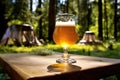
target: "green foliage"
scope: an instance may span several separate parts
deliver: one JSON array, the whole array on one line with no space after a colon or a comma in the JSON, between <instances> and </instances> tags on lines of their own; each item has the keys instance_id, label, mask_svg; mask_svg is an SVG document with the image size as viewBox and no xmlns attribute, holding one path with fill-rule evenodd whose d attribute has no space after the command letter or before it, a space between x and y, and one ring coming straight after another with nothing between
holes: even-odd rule
<instances>
[{"instance_id":1,"label":"green foliage","mask_svg":"<svg viewBox=\"0 0 120 80\"><path fill-rule=\"evenodd\" d=\"M0 67L0 80L9 80L11 78L8 76L9 75L4 72L2 67Z\"/></svg>"},{"instance_id":2,"label":"green foliage","mask_svg":"<svg viewBox=\"0 0 120 80\"><path fill-rule=\"evenodd\" d=\"M75 4L79 4L77 2L77 0L69 0L69 13L76 15L78 15L78 5Z\"/></svg>"},{"instance_id":3,"label":"green foliage","mask_svg":"<svg viewBox=\"0 0 120 80\"><path fill-rule=\"evenodd\" d=\"M9 74L4 73L0 73L0 80L9 80L11 78L7 75Z\"/></svg>"},{"instance_id":4,"label":"green foliage","mask_svg":"<svg viewBox=\"0 0 120 80\"><path fill-rule=\"evenodd\" d=\"M10 7L8 11L8 14L6 14L9 19L12 20L16 19L22 21L24 23L31 23L31 17L32 15L28 7L28 0L19 0L14 3L11 2L10 4L12 5L8 7Z\"/></svg>"},{"instance_id":5,"label":"green foliage","mask_svg":"<svg viewBox=\"0 0 120 80\"><path fill-rule=\"evenodd\" d=\"M38 5L38 9L37 7L36 12L31 13L29 9L28 2L28 0L19 0L15 3L12 3L11 0L7 0L3 1L0 1L6 6L5 19L7 19L11 21L8 24L9 26L13 24L15 24L28 23L33 25L36 32L39 37L39 20L42 19L42 28L41 26L42 32L42 38L43 36L46 40L48 36L48 22L49 4L49 0L43 0L45 1L41 3L41 7L40 9ZM80 3L79 0L70 0L68 6L68 12L75 15L77 18L76 20L80 26L78 30L77 28L79 34L78 34L81 38L86 30L90 30L94 32L97 36L99 32L98 31L98 0L96 0L92 2L89 4L86 2L89 0L80 0ZM107 29L108 31L108 36L109 38L113 37L114 33L114 5L113 3L112 5L110 0L106 0L106 14L105 11L105 5L104 1L102 2L103 22L103 37L105 38L107 35ZM88 26L88 16L90 16L90 26ZM91 8L91 12L88 11L89 6ZM57 8L56 13L57 13L60 8ZM42 14L40 15L39 13L41 10ZM118 31L118 36L120 36L120 31L119 33ZM118 27L120 24L120 23L118 23L117 24ZM118 14L120 11L120 10L118 10ZM67 7L65 3L64 5ZM119 18L118 21L119 22ZM117 30L119 31L119 29ZM89 13L91 14L88 14Z\"/></svg>"},{"instance_id":6,"label":"green foliage","mask_svg":"<svg viewBox=\"0 0 120 80\"><path fill-rule=\"evenodd\" d=\"M32 54L34 54L44 56L53 54L53 51L52 50L45 48L47 49L41 48L37 48L32 50Z\"/></svg>"},{"instance_id":7,"label":"green foliage","mask_svg":"<svg viewBox=\"0 0 120 80\"><path fill-rule=\"evenodd\" d=\"M8 26L10 26L14 24L22 24L22 21L21 21L17 19L13 20L12 20L8 22Z\"/></svg>"},{"instance_id":8,"label":"green foliage","mask_svg":"<svg viewBox=\"0 0 120 80\"><path fill-rule=\"evenodd\" d=\"M42 3L41 2L42 7L38 6L36 10L35 16L37 20L36 22L39 24L37 25L35 29L37 33L38 35L41 28L42 30L41 29L42 33L42 36L45 40L48 36L48 17L49 9L48 11L49 7L49 2L50 1L46 0ZM40 18L42 22L42 27L40 24L39 26L40 21L39 23ZM40 5L40 4L39 3L39 5ZM41 14L40 15L40 13L41 13Z\"/></svg>"},{"instance_id":9,"label":"green foliage","mask_svg":"<svg viewBox=\"0 0 120 80\"><path fill-rule=\"evenodd\" d=\"M11 1L9 0L2 0L5 1L6 9L5 19L9 19L13 17L12 14L12 10L13 12L14 7Z\"/></svg>"},{"instance_id":10,"label":"green foliage","mask_svg":"<svg viewBox=\"0 0 120 80\"><path fill-rule=\"evenodd\" d=\"M113 45L113 50L111 50L108 48L109 44L108 42L106 43L105 43L102 45L76 45L78 44L69 47L68 50L70 54L86 55L94 56L105 57L112 58L116 58L120 59L120 43L118 42L114 42ZM63 50L61 46L53 44L48 44L46 45L37 46L31 47L23 47L25 46L20 47L12 46L14 47L5 46L1 46L0 49L0 53L4 53L2 54L7 53L27 53L38 54L42 55L46 54L44 55L49 55L53 53L54 52L63 52Z\"/></svg>"},{"instance_id":11,"label":"green foliage","mask_svg":"<svg viewBox=\"0 0 120 80\"><path fill-rule=\"evenodd\" d=\"M28 53L32 51L32 49L27 47L20 47L12 46L14 47L6 46L0 46L0 53L24 53L24 52Z\"/></svg>"},{"instance_id":12,"label":"green foliage","mask_svg":"<svg viewBox=\"0 0 120 80\"><path fill-rule=\"evenodd\" d=\"M76 25L76 29L79 37L81 38L83 35L81 32L82 30L82 26L77 24Z\"/></svg>"},{"instance_id":13,"label":"green foliage","mask_svg":"<svg viewBox=\"0 0 120 80\"><path fill-rule=\"evenodd\" d=\"M94 32L97 37L98 33L98 25L96 24L95 26L91 26L89 30Z\"/></svg>"},{"instance_id":14,"label":"green foliage","mask_svg":"<svg viewBox=\"0 0 120 80\"><path fill-rule=\"evenodd\" d=\"M47 48L56 52L63 52L63 48L61 46L54 44L47 44L46 47Z\"/></svg>"},{"instance_id":15,"label":"green foliage","mask_svg":"<svg viewBox=\"0 0 120 80\"><path fill-rule=\"evenodd\" d=\"M10 53L28 53L42 55L48 55L52 54L53 51L50 49L46 47L48 46L40 46L28 47L20 46L22 47L11 46L13 47L7 46L0 46L0 52L1 54Z\"/></svg>"}]
</instances>

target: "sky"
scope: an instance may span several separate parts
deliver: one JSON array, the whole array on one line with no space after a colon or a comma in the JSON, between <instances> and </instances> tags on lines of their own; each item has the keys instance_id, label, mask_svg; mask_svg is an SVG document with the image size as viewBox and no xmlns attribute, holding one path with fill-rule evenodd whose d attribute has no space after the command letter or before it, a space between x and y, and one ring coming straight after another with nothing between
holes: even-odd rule
<instances>
[{"instance_id":1,"label":"sky","mask_svg":"<svg viewBox=\"0 0 120 80\"><path fill-rule=\"evenodd\" d=\"M38 0L33 0L33 11L35 11L38 4ZM66 4L64 2L67 0L60 0L61 3Z\"/></svg>"},{"instance_id":2,"label":"sky","mask_svg":"<svg viewBox=\"0 0 120 80\"><path fill-rule=\"evenodd\" d=\"M38 4L38 0L33 0L33 11L35 11ZM14 2L17 0L12 0Z\"/></svg>"},{"instance_id":3,"label":"sky","mask_svg":"<svg viewBox=\"0 0 120 80\"><path fill-rule=\"evenodd\" d=\"M35 11L38 4L38 0L33 0L33 11Z\"/></svg>"}]
</instances>

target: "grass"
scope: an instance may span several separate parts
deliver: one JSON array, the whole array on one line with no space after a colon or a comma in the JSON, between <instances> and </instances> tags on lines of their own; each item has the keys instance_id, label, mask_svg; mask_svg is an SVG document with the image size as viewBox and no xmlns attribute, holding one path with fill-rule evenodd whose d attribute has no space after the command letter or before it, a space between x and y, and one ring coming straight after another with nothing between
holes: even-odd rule
<instances>
[{"instance_id":1,"label":"grass","mask_svg":"<svg viewBox=\"0 0 120 80\"><path fill-rule=\"evenodd\" d=\"M105 57L112 58L116 58L120 59L120 44L119 42L115 42L113 45L113 50L108 49L109 44L107 43L102 44L104 45L77 45L77 44L70 47L68 49L69 54L73 54L84 55L94 56ZM59 52L63 52L63 50L61 46L53 44L49 44L45 45L30 47L26 47L22 46L20 47L12 46L14 47L4 46L0 46L0 52L1 54L10 53L28 53L43 54L52 54L53 51Z\"/></svg>"}]
</instances>

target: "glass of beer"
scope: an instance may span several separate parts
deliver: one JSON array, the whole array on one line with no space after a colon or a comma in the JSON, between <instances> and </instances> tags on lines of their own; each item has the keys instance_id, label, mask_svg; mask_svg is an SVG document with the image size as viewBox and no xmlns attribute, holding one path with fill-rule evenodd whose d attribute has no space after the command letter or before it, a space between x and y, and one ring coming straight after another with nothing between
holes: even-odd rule
<instances>
[{"instance_id":1,"label":"glass of beer","mask_svg":"<svg viewBox=\"0 0 120 80\"><path fill-rule=\"evenodd\" d=\"M66 13L61 13L63 14L58 14L56 17L56 22L54 31L53 35L53 39L55 43L63 47L64 52L62 56L62 58L56 60L57 63L74 63L77 61L74 59L70 58L70 57L68 53L68 47L74 44L75 44L78 39L78 35L75 28L75 24L74 15Z\"/></svg>"}]
</instances>

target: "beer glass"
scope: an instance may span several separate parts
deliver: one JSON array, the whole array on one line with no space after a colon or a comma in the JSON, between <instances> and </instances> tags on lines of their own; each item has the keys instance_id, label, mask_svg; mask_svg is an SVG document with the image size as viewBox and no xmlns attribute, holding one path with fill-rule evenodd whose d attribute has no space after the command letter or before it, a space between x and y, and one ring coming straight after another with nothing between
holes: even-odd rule
<instances>
[{"instance_id":1,"label":"beer glass","mask_svg":"<svg viewBox=\"0 0 120 80\"><path fill-rule=\"evenodd\" d=\"M74 59L70 58L70 57L68 53L68 47L74 44L75 44L78 39L78 35L75 28L75 24L74 15L66 13L61 13L63 14L58 14L56 17L56 22L54 31L53 35L53 39L55 43L63 47L64 52L62 56L62 58L56 60L57 63L74 63L77 61Z\"/></svg>"}]
</instances>

